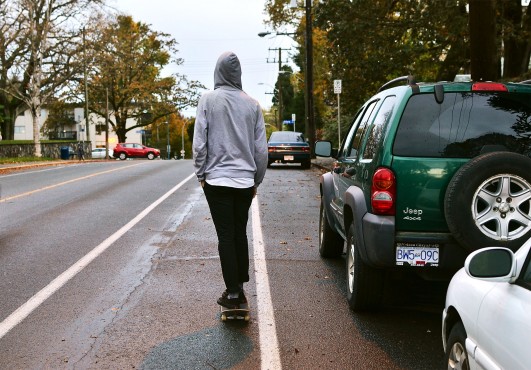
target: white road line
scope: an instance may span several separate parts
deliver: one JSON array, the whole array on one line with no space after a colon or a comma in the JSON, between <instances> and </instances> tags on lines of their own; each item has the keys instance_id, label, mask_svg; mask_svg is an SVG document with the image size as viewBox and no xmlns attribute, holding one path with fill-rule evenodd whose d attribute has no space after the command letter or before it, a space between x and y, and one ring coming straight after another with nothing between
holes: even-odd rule
<instances>
[{"instance_id":1,"label":"white road line","mask_svg":"<svg viewBox=\"0 0 531 370\"><path fill-rule=\"evenodd\" d=\"M252 225L255 275L257 298L257 311L259 334L259 340L261 356L261 370L276 370L282 368L280 359L277 335L268 277L267 270L263 237L262 233L258 201L257 196L252 203Z\"/></svg>"},{"instance_id":2,"label":"white road line","mask_svg":"<svg viewBox=\"0 0 531 370\"><path fill-rule=\"evenodd\" d=\"M21 322L58 290L74 277L106 250L117 240L146 216L155 208L192 178L196 174L192 174L186 178L149 206L119 230L105 240L99 245L56 278L44 288L38 292L26 302L0 323L0 339L4 337L8 332Z\"/></svg>"}]
</instances>

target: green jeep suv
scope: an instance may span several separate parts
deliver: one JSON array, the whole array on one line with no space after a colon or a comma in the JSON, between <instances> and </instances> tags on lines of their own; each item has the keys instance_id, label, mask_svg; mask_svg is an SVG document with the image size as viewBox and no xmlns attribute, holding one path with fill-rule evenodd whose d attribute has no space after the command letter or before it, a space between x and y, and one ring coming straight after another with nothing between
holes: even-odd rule
<instances>
[{"instance_id":1,"label":"green jeep suv","mask_svg":"<svg viewBox=\"0 0 531 370\"><path fill-rule=\"evenodd\" d=\"M380 305L385 280L405 272L413 272L428 280L447 280L462 266L465 258L471 251L487 246L504 246L516 251L531 235L531 85L523 83L463 82L415 83L403 76L385 85L359 109L341 146L337 151L327 140L315 143L315 155L336 158L332 171L321 176L320 183L321 200L319 230L319 252L322 257L340 257L346 241L347 299L352 310L368 310Z\"/></svg>"}]
</instances>

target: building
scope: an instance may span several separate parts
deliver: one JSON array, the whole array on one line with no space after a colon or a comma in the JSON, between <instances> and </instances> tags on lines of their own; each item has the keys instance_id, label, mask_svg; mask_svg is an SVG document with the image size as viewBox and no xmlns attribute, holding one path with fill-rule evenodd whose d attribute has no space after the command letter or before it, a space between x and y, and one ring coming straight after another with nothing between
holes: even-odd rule
<instances>
[{"instance_id":1,"label":"building","mask_svg":"<svg viewBox=\"0 0 531 370\"><path fill-rule=\"evenodd\" d=\"M64 124L54 132L50 132L45 135L41 135L41 140L61 140L88 141L89 138L93 148L98 147L105 147L105 118L94 114L89 114L89 121L88 134L87 136L86 123L84 116L84 109L81 107L77 107L72 110L70 115L72 124ZM15 122L14 135L14 140L33 140L33 123L30 111L26 110L23 114L18 116ZM127 142L138 143L144 143L143 136L144 130L139 129L127 132ZM110 125L108 139L110 149L119 141L117 136ZM40 126L44 125L48 116L48 110L44 107L41 111L41 119ZM126 127L130 127L136 123L136 119L129 119ZM113 118L111 115L110 119L112 122Z\"/></svg>"}]
</instances>

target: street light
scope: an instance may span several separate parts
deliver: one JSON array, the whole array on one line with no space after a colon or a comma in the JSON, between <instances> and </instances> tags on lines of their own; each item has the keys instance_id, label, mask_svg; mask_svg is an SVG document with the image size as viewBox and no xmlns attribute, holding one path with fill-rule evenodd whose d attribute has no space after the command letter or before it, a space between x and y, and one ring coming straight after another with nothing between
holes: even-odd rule
<instances>
[{"instance_id":1,"label":"street light","mask_svg":"<svg viewBox=\"0 0 531 370\"><path fill-rule=\"evenodd\" d=\"M290 75L300 82L304 83L304 80L302 78L298 77L299 76L291 71L287 71L285 70L283 71L279 71L278 74L288 74Z\"/></svg>"},{"instance_id":2,"label":"street light","mask_svg":"<svg viewBox=\"0 0 531 370\"><path fill-rule=\"evenodd\" d=\"M279 32L281 33L275 33L274 36L282 35L291 36L296 35L296 33L294 32L289 32L283 33ZM262 32L258 33L259 38L260 37L264 37L268 35L272 34L272 32Z\"/></svg>"}]
</instances>

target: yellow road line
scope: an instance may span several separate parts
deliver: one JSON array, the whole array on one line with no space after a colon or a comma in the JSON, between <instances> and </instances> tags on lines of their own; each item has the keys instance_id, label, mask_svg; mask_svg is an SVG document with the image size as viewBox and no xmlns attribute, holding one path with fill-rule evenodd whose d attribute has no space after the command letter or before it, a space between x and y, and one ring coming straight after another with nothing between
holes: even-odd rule
<instances>
[{"instance_id":1,"label":"yellow road line","mask_svg":"<svg viewBox=\"0 0 531 370\"><path fill-rule=\"evenodd\" d=\"M18 198L31 195L39 192L59 187L68 184L83 180L104 174L121 170L144 164L145 163L136 163L138 164L128 165L126 167L116 168L96 173L78 178L73 179L56 184L47 186L42 188L19 194L4 198L0 199L0 203L9 201Z\"/></svg>"}]
</instances>

